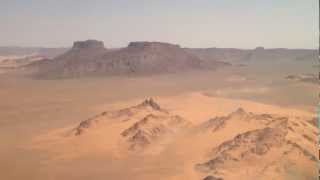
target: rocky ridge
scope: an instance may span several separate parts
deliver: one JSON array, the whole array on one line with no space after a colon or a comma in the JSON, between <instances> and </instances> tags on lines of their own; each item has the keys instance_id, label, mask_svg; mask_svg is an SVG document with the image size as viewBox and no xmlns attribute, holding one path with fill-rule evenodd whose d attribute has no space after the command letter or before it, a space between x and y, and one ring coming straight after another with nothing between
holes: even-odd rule
<instances>
[{"instance_id":1,"label":"rocky ridge","mask_svg":"<svg viewBox=\"0 0 320 180\"><path fill-rule=\"evenodd\" d=\"M239 164L245 164L249 167L255 164L258 173L264 173L264 170L272 166L278 166L278 168L283 168L283 164L275 163L274 161L269 162L262 159L268 159L269 156L278 156L285 160L280 162L293 163L297 160L291 158L298 156L306 161L316 163L316 158L313 152L309 150L305 147L295 142L290 138L299 136L302 141L304 137L300 137L300 126L306 127L303 122L293 120L287 117L283 117L269 114L256 114L247 112L241 108L225 117L216 117L202 124L200 129L212 132L222 131L226 127L228 123L236 123L235 119L248 122L253 121L258 121L265 126L264 127L240 133L234 137L223 142L211 150L208 156L208 161L194 165L197 171L211 174L217 177L224 177L231 166L232 167L242 166ZM260 160L265 162L259 164ZM313 137L308 137L313 140ZM270 157L269 159L274 159Z\"/></svg>"},{"instance_id":2,"label":"rocky ridge","mask_svg":"<svg viewBox=\"0 0 320 180\"><path fill-rule=\"evenodd\" d=\"M129 149L134 150L141 149L154 142L162 138L167 135L173 135L180 131L188 129L192 125L182 117L176 115L174 116L170 115L160 116L149 114L139 121L134 124L130 127L122 132L121 135L126 138L129 143Z\"/></svg>"},{"instance_id":3,"label":"rocky ridge","mask_svg":"<svg viewBox=\"0 0 320 180\"><path fill-rule=\"evenodd\" d=\"M115 119L119 121L120 122L124 122L128 120L132 117L142 112L148 113L152 113L157 114L155 113L168 114L167 110L161 108L159 104L155 102L152 98L148 98L141 103L137 105L113 111L105 111L88 119L81 122L80 123L74 130L73 128L74 135L81 135L85 132L89 130L90 127L94 126L104 119Z\"/></svg>"},{"instance_id":4,"label":"rocky ridge","mask_svg":"<svg viewBox=\"0 0 320 180\"><path fill-rule=\"evenodd\" d=\"M124 75L134 75L153 74L166 73L181 72L186 70L209 69L214 69L227 66L230 64L218 61L211 61L209 63L200 59L196 56L186 51L178 45L160 42L130 42L128 46L126 47L114 50L104 48L103 42L95 40L88 40L74 42L73 46L70 50L56 58L38 63L31 64L27 67L33 70L35 77L42 78L72 78L85 76Z\"/></svg>"},{"instance_id":5,"label":"rocky ridge","mask_svg":"<svg viewBox=\"0 0 320 180\"><path fill-rule=\"evenodd\" d=\"M182 117L177 115L172 114L168 111L160 106L156 101L150 98L134 106L113 111L106 111L93 117L83 121L75 128L73 129L71 134L75 136L83 136L92 129L96 127L108 125L112 123L116 123L120 124L129 122L131 125L125 129L120 131L119 134L127 143L128 149L133 151L137 150L141 150L149 145L161 140L170 135L174 135L185 130L189 129L191 127L191 123L186 120ZM104 124L105 121L108 121L108 123Z\"/></svg>"}]
</instances>

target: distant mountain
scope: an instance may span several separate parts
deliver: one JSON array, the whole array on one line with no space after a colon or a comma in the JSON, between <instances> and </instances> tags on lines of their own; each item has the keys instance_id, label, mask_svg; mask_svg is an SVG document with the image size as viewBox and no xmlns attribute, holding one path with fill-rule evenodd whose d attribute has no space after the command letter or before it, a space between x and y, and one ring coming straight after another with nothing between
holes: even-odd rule
<instances>
[{"instance_id":1,"label":"distant mountain","mask_svg":"<svg viewBox=\"0 0 320 180\"><path fill-rule=\"evenodd\" d=\"M12 72L20 68L21 67L28 66L29 64L44 60L44 59L53 58L57 57L57 56L62 54L67 51L67 48L51 48L29 47L0 47L0 73L5 73Z\"/></svg>"},{"instance_id":2,"label":"distant mountain","mask_svg":"<svg viewBox=\"0 0 320 180\"><path fill-rule=\"evenodd\" d=\"M165 73L177 73L192 70L213 70L233 64L243 65L247 62L264 62L289 60L299 61L303 60L310 61L317 59L317 50L299 49L286 49L282 48L274 49L265 49L261 46L251 50L228 48L182 48L178 45L161 42L131 42L127 47L116 49L109 49L105 48L103 42L95 40L88 40L75 42L72 48L63 54L52 59L50 57L46 60L30 64L26 69L31 69L35 77L40 78L73 78L87 76L102 76L125 75L145 75Z\"/></svg>"},{"instance_id":3,"label":"distant mountain","mask_svg":"<svg viewBox=\"0 0 320 180\"><path fill-rule=\"evenodd\" d=\"M289 75L285 77L285 79L294 81L298 82L302 82L307 83L315 84L319 85L319 80L317 75L315 74L301 74L299 75Z\"/></svg>"},{"instance_id":4,"label":"distant mountain","mask_svg":"<svg viewBox=\"0 0 320 180\"><path fill-rule=\"evenodd\" d=\"M318 56L318 50L312 49L288 49L284 48L266 49L262 47L258 47L254 49L246 49L224 48L185 48L186 51L190 53L195 55L201 59L207 60L211 60L222 61L232 63L238 62L261 61L293 60L312 60L316 61Z\"/></svg>"},{"instance_id":5,"label":"distant mountain","mask_svg":"<svg viewBox=\"0 0 320 180\"><path fill-rule=\"evenodd\" d=\"M64 53L69 49L67 48L52 48L34 47L11 47L7 46L9 47L0 47L0 56L22 56L26 56L35 55L40 56L46 58L55 58L55 57Z\"/></svg>"},{"instance_id":6,"label":"distant mountain","mask_svg":"<svg viewBox=\"0 0 320 180\"><path fill-rule=\"evenodd\" d=\"M37 77L44 78L77 77L94 75L130 75L153 74L169 72L180 72L188 70L205 69L214 69L229 65L228 63L216 61L205 61L186 51L178 45L159 42L131 42L127 47L115 50L106 49L101 41L91 40L86 40L88 41L75 42L71 50L51 60L43 61L39 63L32 64L29 68L35 68Z\"/></svg>"}]
</instances>

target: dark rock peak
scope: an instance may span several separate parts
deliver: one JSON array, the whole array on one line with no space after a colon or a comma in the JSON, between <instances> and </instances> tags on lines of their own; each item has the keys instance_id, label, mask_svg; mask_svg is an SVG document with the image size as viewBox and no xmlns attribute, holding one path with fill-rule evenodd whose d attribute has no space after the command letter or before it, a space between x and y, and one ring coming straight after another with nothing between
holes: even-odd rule
<instances>
[{"instance_id":1,"label":"dark rock peak","mask_svg":"<svg viewBox=\"0 0 320 180\"><path fill-rule=\"evenodd\" d=\"M216 118L212 118L207 121L200 126L200 130L205 129L212 129L212 132L214 132L225 126L226 121L224 121L228 119L224 117L214 117Z\"/></svg>"},{"instance_id":2,"label":"dark rock peak","mask_svg":"<svg viewBox=\"0 0 320 180\"><path fill-rule=\"evenodd\" d=\"M130 42L128 46L130 48L157 48L161 47L176 48L180 48L180 46L175 44L173 44L162 42L151 42L143 41L140 41L136 42Z\"/></svg>"},{"instance_id":3,"label":"dark rock peak","mask_svg":"<svg viewBox=\"0 0 320 180\"><path fill-rule=\"evenodd\" d=\"M250 131L248 131L242 134L237 135L235 138L236 141L243 142L241 141L248 138L258 140L254 142L265 143L274 143L283 141L287 134L287 129L285 128L279 128L285 126L287 122L286 120L277 126L272 128L271 127L267 127L262 129L258 129Z\"/></svg>"},{"instance_id":4,"label":"dark rock peak","mask_svg":"<svg viewBox=\"0 0 320 180\"><path fill-rule=\"evenodd\" d=\"M72 49L103 49L104 47L104 43L102 41L92 40L87 40L85 41L78 41L74 42Z\"/></svg>"},{"instance_id":5,"label":"dark rock peak","mask_svg":"<svg viewBox=\"0 0 320 180\"><path fill-rule=\"evenodd\" d=\"M249 115L244 109L240 107L241 108L239 108L235 111L230 114L229 117L237 116L244 117L248 116Z\"/></svg>"},{"instance_id":6,"label":"dark rock peak","mask_svg":"<svg viewBox=\"0 0 320 180\"><path fill-rule=\"evenodd\" d=\"M247 112L241 107L239 108L235 111L235 113L239 113L242 114Z\"/></svg>"},{"instance_id":7,"label":"dark rock peak","mask_svg":"<svg viewBox=\"0 0 320 180\"><path fill-rule=\"evenodd\" d=\"M74 134L77 136L82 135L84 132L85 131L92 126L93 123L96 123L95 118L92 118L85 120L80 123L74 130L75 132Z\"/></svg>"},{"instance_id":8,"label":"dark rock peak","mask_svg":"<svg viewBox=\"0 0 320 180\"><path fill-rule=\"evenodd\" d=\"M160 110L161 109L159 104L155 102L152 98L148 98L150 99L146 99L143 103L142 101L141 106L149 106L156 110Z\"/></svg>"}]
</instances>

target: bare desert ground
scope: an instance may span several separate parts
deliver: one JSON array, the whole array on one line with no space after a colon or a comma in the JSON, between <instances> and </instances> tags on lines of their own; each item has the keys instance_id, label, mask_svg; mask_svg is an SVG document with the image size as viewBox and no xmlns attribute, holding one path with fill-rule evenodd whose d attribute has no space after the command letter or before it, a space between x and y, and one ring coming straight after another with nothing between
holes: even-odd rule
<instances>
[{"instance_id":1,"label":"bare desert ground","mask_svg":"<svg viewBox=\"0 0 320 180\"><path fill-rule=\"evenodd\" d=\"M16 0L0 0L0 134L0 180L320 180L320 138L319 134L320 122L320 88L319 40L318 1L289 0L277 1L230 1L223 0L187 1L132 1L102 0L98 1Z\"/></svg>"},{"instance_id":2,"label":"bare desert ground","mask_svg":"<svg viewBox=\"0 0 320 180\"><path fill-rule=\"evenodd\" d=\"M183 74L173 74L136 77L116 77L46 80L33 79L11 75L2 75L0 81L0 136L1 140L0 157L1 179L19 180L24 179L120 179L155 179L166 180L215 178L236 179L316 179L317 171L315 163L317 130L314 124L318 85L314 84L287 80L283 77L296 71L300 65L295 66L270 74L267 68L252 68L249 72L247 67L235 67L213 72L191 72ZM315 71L316 69L306 67L305 71Z\"/></svg>"}]
</instances>

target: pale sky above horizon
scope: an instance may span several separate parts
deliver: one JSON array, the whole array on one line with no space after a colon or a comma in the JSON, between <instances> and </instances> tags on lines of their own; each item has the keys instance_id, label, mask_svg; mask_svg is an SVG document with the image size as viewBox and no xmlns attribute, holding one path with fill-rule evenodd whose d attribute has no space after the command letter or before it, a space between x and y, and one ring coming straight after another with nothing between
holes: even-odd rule
<instances>
[{"instance_id":1,"label":"pale sky above horizon","mask_svg":"<svg viewBox=\"0 0 320 180\"><path fill-rule=\"evenodd\" d=\"M184 47L217 47L250 48L261 46L268 48L318 48L319 6L318 0L215 0L120 0L0 0L0 21L1 25L0 46L30 46L53 47L70 47L73 41L91 39L103 40L106 47L124 47L131 41L160 41L178 44Z\"/></svg>"}]
</instances>

